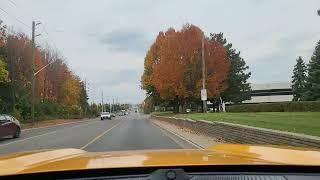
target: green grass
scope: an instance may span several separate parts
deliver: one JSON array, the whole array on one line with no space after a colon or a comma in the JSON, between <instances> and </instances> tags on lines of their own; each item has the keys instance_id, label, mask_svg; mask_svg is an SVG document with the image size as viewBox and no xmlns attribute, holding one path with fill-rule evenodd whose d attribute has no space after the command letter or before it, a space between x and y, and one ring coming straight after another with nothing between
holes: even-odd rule
<instances>
[{"instance_id":1,"label":"green grass","mask_svg":"<svg viewBox=\"0 0 320 180\"><path fill-rule=\"evenodd\" d=\"M246 113L209 113L205 114L201 113L181 114L175 114L166 112L168 113L156 113L156 115L167 116L172 116L192 119L197 120L202 119L200 120L220 121L233 123L246 125L265 128L278 130L299 133L305 134L309 135L320 136L320 112L268 112Z\"/></svg>"}]
</instances>

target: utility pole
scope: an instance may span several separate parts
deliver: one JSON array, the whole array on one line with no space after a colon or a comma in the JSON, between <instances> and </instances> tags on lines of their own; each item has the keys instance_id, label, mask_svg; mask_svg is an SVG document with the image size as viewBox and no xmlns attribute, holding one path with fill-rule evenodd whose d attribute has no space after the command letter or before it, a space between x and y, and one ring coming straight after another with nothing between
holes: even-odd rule
<instances>
[{"instance_id":1,"label":"utility pole","mask_svg":"<svg viewBox=\"0 0 320 180\"><path fill-rule=\"evenodd\" d=\"M35 97L35 47L36 49L35 42L35 37L41 35L39 34L35 35L35 29L37 25L42 24L40 23L35 23L35 21L32 21L32 58L31 63L32 61L31 72L31 82L32 80L31 88L32 94L31 107L31 111L32 123L33 125L35 121L34 116Z\"/></svg>"},{"instance_id":2,"label":"utility pole","mask_svg":"<svg viewBox=\"0 0 320 180\"><path fill-rule=\"evenodd\" d=\"M102 104L102 112L104 112L103 97L103 90L101 93L102 102L101 100Z\"/></svg>"},{"instance_id":3,"label":"utility pole","mask_svg":"<svg viewBox=\"0 0 320 180\"><path fill-rule=\"evenodd\" d=\"M112 106L114 108L114 99L113 97ZM113 113L114 111L114 109L112 109Z\"/></svg>"},{"instance_id":4,"label":"utility pole","mask_svg":"<svg viewBox=\"0 0 320 180\"><path fill-rule=\"evenodd\" d=\"M204 55L204 39L205 37L203 32L202 41L202 86L201 95L201 99L203 102L203 112L206 113L207 111L207 104L206 99L207 101L207 95L205 83L206 75L206 71L205 73L206 67Z\"/></svg>"},{"instance_id":5,"label":"utility pole","mask_svg":"<svg viewBox=\"0 0 320 180\"><path fill-rule=\"evenodd\" d=\"M35 89L35 76L34 78L35 66L34 62L35 56L35 51L34 53L35 49L35 21L32 21L32 59L31 74L32 86L31 84L32 88L31 90L32 96L32 100L31 105L32 103L31 112L32 124L34 124L34 111L35 91L34 93Z\"/></svg>"},{"instance_id":6,"label":"utility pole","mask_svg":"<svg viewBox=\"0 0 320 180\"><path fill-rule=\"evenodd\" d=\"M85 93L87 96L85 97L87 102L88 99L87 98L88 95L87 92L87 83L85 78L84 83L84 87ZM88 107L85 107L84 111L84 115L86 118L87 112Z\"/></svg>"}]
</instances>

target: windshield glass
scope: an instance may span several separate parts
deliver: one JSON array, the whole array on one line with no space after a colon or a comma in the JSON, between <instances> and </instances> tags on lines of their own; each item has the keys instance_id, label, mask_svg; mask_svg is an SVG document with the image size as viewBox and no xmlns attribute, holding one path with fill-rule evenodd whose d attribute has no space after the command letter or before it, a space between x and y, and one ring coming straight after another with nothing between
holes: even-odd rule
<instances>
[{"instance_id":1,"label":"windshield glass","mask_svg":"<svg viewBox=\"0 0 320 180\"><path fill-rule=\"evenodd\" d=\"M276 145L280 148L304 148L308 150L320 148L320 0L301 1L297 0L266 1L262 0L227 1L223 0L205 0L195 1L173 0L150 1L112 0L107 1L91 0L76 1L10 0L0 0L0 114L7 115L10 121L2 122L0 128L0 156L4 156L20 152L49 149L60 150L57 156L70 152L76 149L86 152L104 152L146 150L207 149L217 152L228 152L221 158L230 164L237 163L236 158L227 161L228 153L234 150L233 154L247 154L257 159L257 163L268 162L283 164L287 162L302 163L306 158L300 161L286 156L292 151L278 151L268 148L251 147L250 143L262 146ZM214 163L210 156L203 155L204 158L194 158L184 163L197 161ZM155 165L148 158L137 156L141 161L140 165ZM166 165L175 160L169 155L162 158L168 161L158 161ZM283 155L283 159L279 158L272 158L271 152ZM222 144L240 144L245 146L222 146ZM129 158L120 165L131 164ZM105 165L115 165L106 161L100 161ZM244 164L255 163L251 161L240 161ZM46 157L59 157L41 154ZM0 170L3 163L0 157ZM4 120L5 116L0 116L0 120ZM21 160L15 166L20 167ZM53 162L49 158L46 162Z\"/></svg>"}]
</instances>

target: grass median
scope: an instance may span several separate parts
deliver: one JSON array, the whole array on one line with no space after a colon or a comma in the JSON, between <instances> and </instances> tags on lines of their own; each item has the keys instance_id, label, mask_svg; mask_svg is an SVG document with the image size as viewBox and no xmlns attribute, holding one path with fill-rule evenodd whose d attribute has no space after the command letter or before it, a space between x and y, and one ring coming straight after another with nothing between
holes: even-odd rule
<instances>
[{"instance_id":1,"label":"grass median","mask_svg":"<svg viewBox=\"0 0 320 180\"><path fill-rule=\"evenodd\" d=\"M185 118L189 118L195 120L199 120L220 121L246 125L265 128L278 130L291 132L300 133L308 135L320 136L320 112L268 112L246 113L201 113L179 114L175 114L166 112L164 113L155 113L156 115L165 116L171 116Z\"/></svg>"}]
</instances>

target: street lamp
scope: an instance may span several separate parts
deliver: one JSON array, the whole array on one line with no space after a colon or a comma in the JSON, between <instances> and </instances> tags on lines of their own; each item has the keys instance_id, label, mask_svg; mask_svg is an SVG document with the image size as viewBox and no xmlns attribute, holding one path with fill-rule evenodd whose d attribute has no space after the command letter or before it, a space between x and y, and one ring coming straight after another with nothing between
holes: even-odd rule
<instances>
[{"instance_id":1,"label":"street lamp","mask_svg":"<svg viewBox=\"0 0 320 180\"><path fill-rule=\"evenodd\" d=\"M54 61L56 60L52 61L40 69L36 72L34 73L34 77L35 76L44 69L54 62L56 62Z\"/></svg>"}]
</instances>

